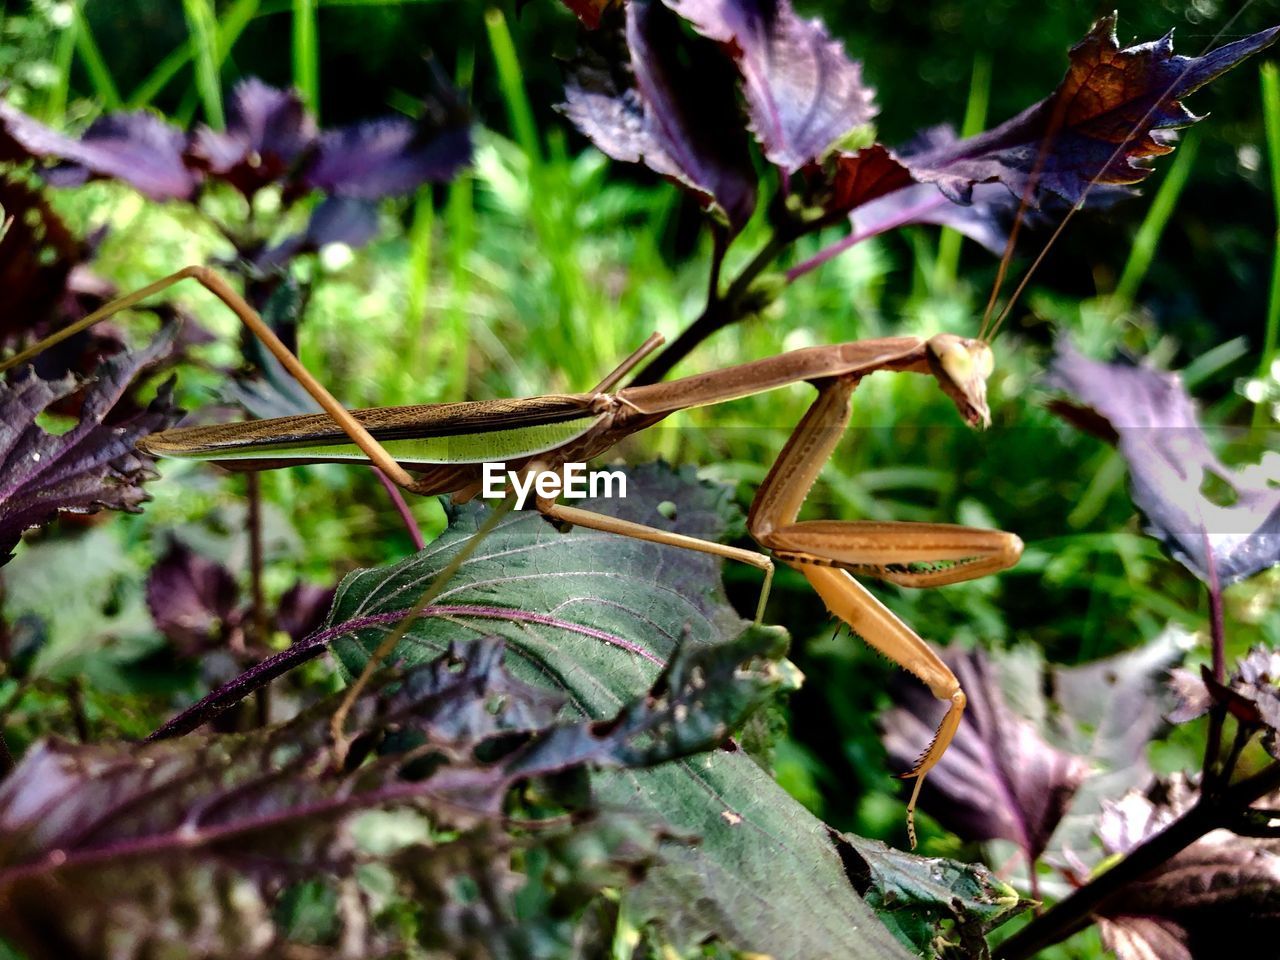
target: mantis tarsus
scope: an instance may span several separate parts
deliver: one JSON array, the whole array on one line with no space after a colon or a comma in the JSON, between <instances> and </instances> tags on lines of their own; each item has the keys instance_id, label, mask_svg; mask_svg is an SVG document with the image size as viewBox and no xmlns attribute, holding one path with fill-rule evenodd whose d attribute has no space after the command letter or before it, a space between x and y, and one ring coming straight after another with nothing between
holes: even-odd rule
<instances>
[{"instance_id":1,"label":"mantis tarsus","mask_svg":"<svg viewBox=\"0 0 1280 960\"><path fill-rule=\"evenodd\" d=\"M407 492L470 498L479 492L483 463L499 461L518 471L561 470L565 463L591 460L628 436L680 410L727 401L807 380L818 388L818 396L794 430L754 498L748 516L748 532L774 558L800 571L835 615L873 647L923 681L948 708L934 738L905 777L916 782L907 808L913 846L912 816L924 776L939 761L958 728L967 701L955 676L929 645L852 577L856 573L910 587L942 586L999 571L1016 563L1023 545L1015 535L1000 531L931 523L798 520L799 511L850 420L852 394L863 377L882 370L932 375L970 426L990 423L985 389L994 358L986 342L949 335L886 338L801 349L756 361L654 385L617 388L620 381L662 341L653 336L590 392L526 398L347 411L302 365L255 312L218 274L194 265L107 305L55 336L65 337L189 277L198 281L230 307L322 407L321 414L170 430L150 436L140 447L152 455L205 460L235 469L257 469L313 462L367 460ZM541 498L535 508L551 520L746 562L765 572L756 621L762 617L774 566L768 554L680 535ZM0 364L0 371L21 362L55 341L51 339Z\"/></svg>"}]
</instances>

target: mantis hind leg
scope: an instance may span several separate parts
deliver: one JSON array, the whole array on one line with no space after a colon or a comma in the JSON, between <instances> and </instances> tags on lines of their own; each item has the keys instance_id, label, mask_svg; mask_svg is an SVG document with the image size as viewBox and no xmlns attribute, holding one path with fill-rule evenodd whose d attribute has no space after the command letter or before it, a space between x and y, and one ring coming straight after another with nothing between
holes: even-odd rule
<instances>
[{"instance_id":1,"label":"mantis hind leg","mask_svg":"<svg viewBox=\"0 0 1280 960\"><path fill-rule=\"evenodd\" d=\"M367 457L396 485L412 492L418 492L418 483L390 454L305 367L262 319L258 312L216 272L204 266L194 264L109 303L42 341L0 363L0 373L34 357L47 348L186 279L195 280L226 305L303 387Z\"/></svg>"},{"instance_id":2,"label":"mantis hind leg","mask_svg":"<svg viewBox=\"0 0 1280 960\"><path fill-rule=\"evenodd\" d=\"M764 582L758 599L754 623L761 624L771 586L774 570L773 560L762 553L668 531L579 508L543 501L538 504L538 510L550 519L603 532L616 534L647 542L682 548L748 564L764 572Z\"/></svg>"}]
</instances>

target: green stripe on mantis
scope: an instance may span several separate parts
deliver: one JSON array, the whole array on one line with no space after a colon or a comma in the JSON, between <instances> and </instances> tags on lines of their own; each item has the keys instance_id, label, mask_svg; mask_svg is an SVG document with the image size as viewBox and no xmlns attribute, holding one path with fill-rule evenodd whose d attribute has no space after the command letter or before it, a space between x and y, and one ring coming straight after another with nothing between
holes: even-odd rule
<instances>
[{"instance_id":1,"label":"green stripe on mantis","mask_svg":"<svg viewBox=\"0 0 1280 960\"><path fill-rule=\"evenodd\" d=\"M509 461L554 450L582 436L600 420L601 416L589 416L558 422L480 432L429 437L388 439L381 442L393 458L403 464L459 464ZM181 452L165 452L169 456L204 461L297 460L301 461L330 460L368 461L366 456L350 441L337 443L295 444L255 444L249 447L213 447Z\"/></svg>"}]
</instances>

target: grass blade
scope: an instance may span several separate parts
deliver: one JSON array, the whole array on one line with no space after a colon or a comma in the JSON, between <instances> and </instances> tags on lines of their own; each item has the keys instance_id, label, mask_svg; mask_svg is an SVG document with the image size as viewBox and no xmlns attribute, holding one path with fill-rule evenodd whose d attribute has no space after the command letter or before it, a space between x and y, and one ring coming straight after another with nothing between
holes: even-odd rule
<instances>
[{"instance_id":1,"label":"grass blade","mask_svg":"<svg viewBox=\"0 0 1280 960\"><path fill-rule=\"evenodd\" d=\"M1272 366L1276 358L1278 342L1280 338L1280 70L1272 63L1266 63L1260 69L1264 120L1273 204L1275 208L1278 234L1273 245L1272 268L1263 345L1257 377L1265 382L1270 378ZM1254 404L1252 424L1256 429L1268 421L1268 404Z\"/></svg>"},{"instance_id":2,"label":"grass blade","mask_svg":"<svg viewBox=\"0 0 1280 960\"><path fill-rule=\"evenodd\" d=\"M225 119L221 94L218 29L215 13L209 0L183 0L184 12L190 38L190 48L194 57L195 83L202 102L206 121L215 130L225 129Z\"/></svg>"},{"instance_id":3,"label":"grass blade","mask_svg":"<svg viewBox=\"0 0 1280 960\"><path fill-rule=\"evenodd\" d=\"M127 106L134 109L150 104L193 58L197 45L194 37L190 36L159 61L151 72L135 89L127 101ZM220 70L230 51L247 25L259 14L261 0L236 0L217 22L217 35L216 66Z\"/></svg>"},{"instance_id":4,"label":"grass blade","mask_svg":"<svg viewBox=\"0 0 1280 960\"><path fill-rule=\"evenodd\" d=\"M79 17L73 17L71 21L59 34L56 47L52 59L57 71L57 79L46 97L44 119L56 123L61 123L65 116L70 84L71 67L76 45L76 36L79 31Z\"/></svg>"},{"instance_id":5,"label":"grass blade","mask_svg":"<svg viewBox=\"0 0 1280 960\"><path fill-rule=\"evenodd\" d=\"M1161 236L1176 206L1179 196L1187 181L1194 163L1201 135L1193 129L1186 136L1135 237L1131 251L1113 295L1114 300L1120 308L1130 305L1150 267Z\"/></svg>"},{"instance_id":6,"label":"grass blade","mask_svg":"<svg viewBox=\"0 0 1280 960\"><path fill-rule=\"evenodd\" d=\"M536 164L541 158L541 150L532 108L529 102L516 49L502 10L492 9L485 13L485 21L498 75L499 82L516 140L531 161Z\"/></svg>"},{"instance_id":7,"label":"grass blade","mask_svg":"<svg viewBox=\"0 0 1280 960\"><path fill-rule=\"evenodd\" d=\"M74 36L75 48L84 66L98 98L106 110L117 110L121 105L121 100L113 78L97 44L81 6L77 4L74 9Z\"/></svg>"},{"instance_id":8,"label":"grass blade","mask_svg":"<svg viewBox=\"0 0 1280 960\"><path fill-rule=\"evenodd\" d=\"M989 104L992 74L992 65L990 55L981 52L974 57L969 92L960 137L974 136L985 128ZM943 226L939 239L934 275L934 284L937 289L944 290L954 286L958 273L960 253L964 238L962 233Z\"/></svg>"},{"instance_id":9,"label":"grass blade","mask_svg":"<svg viewBox=\"0 0 1280 960\"><path fill-rule=\"evenodd\" d=\"M318 32L316 18L317 0L293 0L293 30L292 39L293 61L293 81L307 107L314 113L319 114L319 102Z\"/></svg>"}]
</instances>

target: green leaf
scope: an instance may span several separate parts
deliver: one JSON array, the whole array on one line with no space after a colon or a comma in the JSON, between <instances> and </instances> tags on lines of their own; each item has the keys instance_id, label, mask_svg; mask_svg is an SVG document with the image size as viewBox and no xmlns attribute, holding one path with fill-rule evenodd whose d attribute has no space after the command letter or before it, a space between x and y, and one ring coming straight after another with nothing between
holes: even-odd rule
<instances>
[{"instance_id":1,"label":"green leaf","mask_svg":"<svg viewBox=\"0 0 1280 960\"><path fill-rule=\"evenodd\" d=\"M846 868L857 887L885 924L922 957L936 957L935 945L942 921L955 921L953 935L970 956L985 956L985 932L1031 906L1033 901L1023 900L1012 887L995 877L985 866L905 854L879 842L850 835L838 835Z\"/></svg>"},{"instance_id":2,"label":"green leaf","mask_svg":"<svg viewBox=\"0 0 1280 960\"><path fill-rule=\"evenodd\" d=\"M535 513L505 517L403 639L394 656L410 663L429 659L465 634L502 636L508 646L508 669L522 679L561 691L574 714L599 719L612 717L653 683L683 639L685 656L696 659L719 644L760 641L725 600L716 560L704 555L580 529L563 534ZM852 888L824 824L801 807L732 742L725 748L651 769L596 773L592 784L600 805L655 817L673 833L699 842L664 844L661 862L629 896L627 915L638 923L653 919L679 945L717 937L737 947L793 958L848 956L903 959L909 956ZM424 551L395 565L352 573L339 588L328 626L353 632L334 647L348 671L361 670L367 656L477 526L481 508L461 510L447 531ZM650 466L628 472L628 497L604 502L583 501L578 505L692 536L718 540L741 521L724 489L695 481L692 471ZM694 659L679 669L693 677Z\"/></svg>"}]
</instances>

